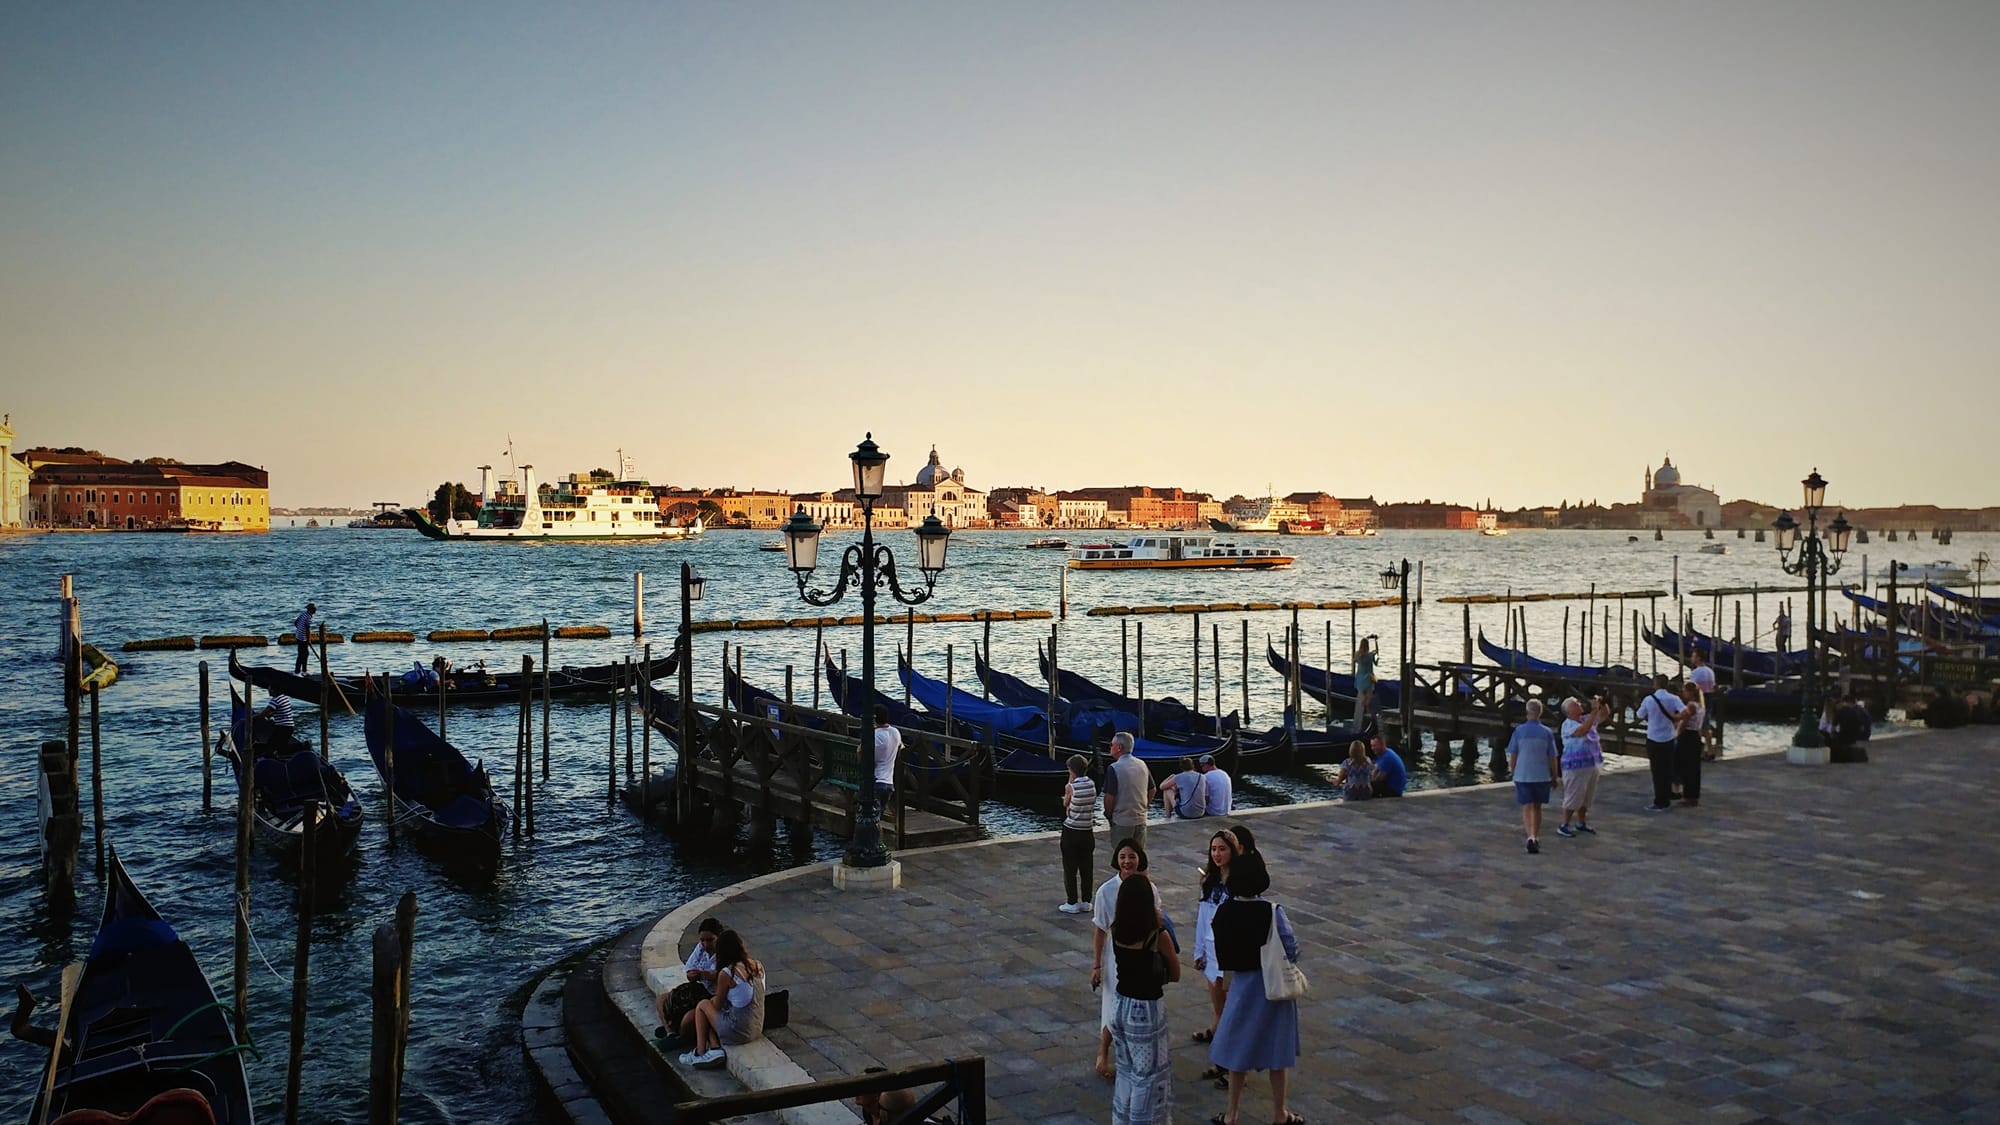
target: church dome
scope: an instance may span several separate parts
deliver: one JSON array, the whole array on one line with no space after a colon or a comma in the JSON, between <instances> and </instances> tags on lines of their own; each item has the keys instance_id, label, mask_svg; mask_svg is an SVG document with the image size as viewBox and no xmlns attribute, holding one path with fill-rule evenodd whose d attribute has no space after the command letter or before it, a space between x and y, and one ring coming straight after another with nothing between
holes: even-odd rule
<instances>
[{"instance_id":1,"label":"church dome","mask_svg":"<svg viewBox=\"0 0 2000 1125\"><path fill-rule=\"evenodd\" d=\"M934 446L930 453L928 463L915 476L915 486L926 490L935 489L937 485L950 479L950 475L943 467L937 450Z\"/></svg>"},{"instance_id":2,"label":"church dome","mask_svg":"<svg viewBox=\"0 0 2000 1125\"><path fill-rule=\"evenodd\" d=\"M1664 460L1661 468L1654 474L1653 485L1655 489L1662 489L1679 486L1681 480L1679 471L1672 465L1670 457Z\"/></svg>"}]
</instances>

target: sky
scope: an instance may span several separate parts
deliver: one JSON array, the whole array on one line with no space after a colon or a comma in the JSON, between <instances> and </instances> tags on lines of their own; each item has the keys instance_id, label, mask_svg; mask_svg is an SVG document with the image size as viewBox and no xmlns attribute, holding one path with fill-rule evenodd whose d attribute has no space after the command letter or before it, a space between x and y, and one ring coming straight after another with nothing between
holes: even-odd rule
<instances>
[{"instance_id":1,"label":"sky","mask_svg":"<svg viewBox=\"0 0 2000 1125\"><path fill-rule=\"evenodd\" d=\"M2000 504L1989 439L2000 390L2000 3L1976 2L1346 3L73 4L0 4L0 402L21 442L265 465L276 505L411 503L513 453L543 476L615 466L619 448L655 483L819 490L847 480L846 455L867 431L891 454L890 480L913 477L933 445L976 486L1150 484L1259 496L1268 489L1467 502L1631 501L1663 454L1724 497L1789 502L1816 466L1834 504Z\"/></svg>"}]
</instances>

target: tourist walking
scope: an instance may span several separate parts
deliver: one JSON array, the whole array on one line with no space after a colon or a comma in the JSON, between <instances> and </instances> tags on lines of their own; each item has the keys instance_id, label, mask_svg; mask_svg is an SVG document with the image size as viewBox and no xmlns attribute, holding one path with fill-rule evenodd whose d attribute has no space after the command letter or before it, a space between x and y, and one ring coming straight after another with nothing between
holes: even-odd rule
<instances>
[{"instance_id":1,"label":"tourist walking","mask_svg":"<svg viewBox=\"0 0 2000 1125\"><path fill-rule=\"evenodd\" d=\"M1694 682L1683 684L1682 692L1683 710L1680 716L1680 728L1676 739L1675 758L1675 773L1681 789L1683 807L1699 806L1703 752L1703 730L1706 714L1702 691Z\"/></svg>"},{"instance_id":2,"label":"tourist walking","mask_svg":"<svg viewBox=\"0 0 2000 1125\"><path fill-rule=\"evenodd\" d=\"M1297 1003L1295 999L1271 1000L1266 994L1262 963L1266 942L1279 942L1285 959L1297 963L1300 949L1282 907L1263 898L1271 883L1264 859L1254 852L1238 855L1230 865L1227 883L1228 899L1216 908L1212 922L1216 960L1230 978L1226 1000L1210 1048L1210 1060L1227 1071L1228 1100L1226 1111L1210 1120L1230 1125L1237 1122L1245 1075L1252 1070L1269 1071L1273 1111L1270 1120L1281 1125L1303 1125L1303 1119L1289 1111L1286 1099L1288 1070L1296 1061L1299 1045Z\"/></svg>"},{"instance_id":3,"label":"tourist walking","mask_svg":"<svg viewBox=\"0 0 2000 1125\"><path fill-rule=\"evenodd\" d=\"M1090 909L1082 899L1090 890L1088 883L1094 852L1094 826L1097 798L1096 785L1088 775L1088 759L1076 753L1067 760L1068 775L1063 791L1064 816L1060 842L1066 900L1058 909L1069 914L1084 913Z\"/></svg>"},{"instance_id":4,"label":"tourist walking","mask_svg":"<svg viewBox=\"0 0 2000 1125\"><path fill-rule=\"evenodd\" d=\"M1103 790L1105 815L1114 836L1129 837L1143 847L1146 839L1147 817L1155 792L1149 768L1133 754L1134 738L1129 732L1119 731L1112 736L1110 746L1112 761L1106 772Z\"/></svg>"},{"instance_id":5,"label":"tourist walking","mask_svg":"<svg viewBox=\"0 0 2000 1125\"><path fill-rule=\"evenodd\" d=\"M1202 866L1193 950L1195 968L1204 976L1212 1010L1211 1023L1204 1029L1193 1033L1192 1040L1202 1044L1212 1041L1227 995L1227 978L1215 960L1212 923L1215 909L1228 898L1226 883L1230 866L1238 853L1239 847L1234 834L1224 829L1213 834L1208 844L1208 862ZM1205 1080L1226 1078L1226 1069L1213 1066L1200 1077Z\"/></svg>"},{"instance_id":6,"label":"tourist walking","mask_svg":"<svg viewBox=\"0 0 2000 1125\"><path fill-rule=\"evenodd\" d=\"M880 816L887 817L893 792L897 759L903 742L899 729L890 725L888 709L878 703L874 709L874 785Z\"/></svg>"},{"instance_id":7,"label":"tourist walking","mask_svg":"<svg viewBox=\"0 0 2000 1125\"><path fill-rule=\"evenodd\" d=\"M1370 799L1374 793L1374 770L1367 753L1367 743L1357 739L1350 743L1348 754L1335 778L1335 782L1340 788L1345 799L1351 801Z\"/></svg>"},{"instance_id":8,"label":"tourist walking","mask_svg":"<svg viewBox=\"0 0 2000 1125\"><path fill-rule=\"evenodd\" d=\"M1206 791L1206 816L1226 816L1233 807L1233 784L1230 775L1216 765L1212 755L1205 754L1200 757L1198 765Z\"/></svg>"},{"instance_id":9,"label":"tourist walking","mask_svg":"<svg viewBox=\"0 0 2000 1125\"><path fill-rule=\"evenodd\" d=\"M1111 932L1113 961L1117 964L1113 1013L1110 1023L1116 1074L1112 1098L1112 1125L1166 1125L1171 1119L1171 1056L1164 1000L1164 985L1180 980L1181 968L1174 939L1161 927L1154 888L1146 875L1127 876L1118 889Z\"/></svg>"},{"instance_id":10,"label":"tourist walking","mask_svg":"<svg viewBox=\"0 0 2000 1125\"><path fill-rule=\"evenodd\" d=\"M1526 851L1531 854L1539 853L1539 837L1543 807L1550 801L1552 786L1560 775L1561 748L1555 735L1541 721L1544 706L1540 700L1532 699L1527 702L1525 719L1511 734L1506 753L1526 838Z\"/></svg>"},{"instance_id":11,"label":"tourist walking","mask_svg":"<svg viewBox=\"0 0 2000 1125\"><path fill-rule=\"evenodd\" d=\"M305 676L308 670L308 659L311 649L311 635L313 627L313 619L317 609L316 604L309 602L304 609L294 620L293 627L296 651L295 666L295 675Z\"/></svg>"},{"instance_id":12,"label":"tourist walking","mask_svg":"<svg viewBox=\"0 0 2000 1125\"><path fill-rule=\"evenodd\" d=\"M1377 654L1374 644L1375 638L1370 636L1363 638L1356 652L1354 662L1354 677L1356 692L1354 720L1357 727L1363 727L1366 717L1374 710Z\"/></svg>"},{"instance_id":13,"label":"tourist walking","mask_svg":"<svg viewBox=\"0 0 2000 1125\"><path fill-rule=\"evenodd\" d=\"M1651 692L1638 706L1638 716L1646 722L1647 753L1653 786L1653 801L1645 810L1649 812L1665 812L1670 809L1673 797L1675 741L1678 735L1677 719L1685 707L1668 689L1668 678L1664 675L1655 675Z\"/></svg>"},{"instance_id":14,"label":"tourist walking","mask_svg":"<svg viewBox=\"0 0 2000 1125\"><path fill-rule=\"evenodd\" d=\"M1191 756L1179 759L1179 770L1160 783L1162 805L1169 816L1187 819L1198 818L1206 814L1206 785Z\"/></svg>"},{"instance_id":15,"label":"tourist walking","mask_svg":"<svg viewBox=\"0 0 2000 1125\"><path fill-rule=\"evenodd\" d=\"M1117 960L1106 956L1106 949L1115 919L1117 894L1124 880L1147 871L1148 860L1142 844L1126 836L1115 844L1111 876L1095 892L1092 903L1093 932L1091 985L1094 990L1100 988L1100 1033L1095 1069L1099 1076L1108 1079L1113 1077L1110 1027L1115 1011ZM1155 910L1160 910L1156 889L1154 894Z\"/></svg>"},{"instance_id":16,"label":"tourist walking","mask_svg":"<svg viewBox=\"0 0 2000 1125\"><path fill-rule=\"evenodd\" d=\"M749 956L742 938L734 930L726 930L717 939L715 956L718 969L715 994L695 1006L695 1048L679 1057L683 1063L705 1069L720 1067L727 1061L723 1047L748 1043L763 1035L767 979L762 964Z\"/></svg>"},{"instance_id":17,"label":"tourist walking","mask_svg":"<svg viewBox=\"0 0 2000 1125\"><path fill-rule=\"evenodd\" d=\"M1369 742L1369 753L1374 769L1374 797L1403 797L1407 787L1407 767L1396 751L1387 746L1385 739L1378 732Z\"/></svg>"},{"instance_id":18,"label":"tourist walking","mask_svg":"<svg viewBox=\"0 0 2000 1125\"><path fill-rule=\"evenodd\" d=\"M1576 697L1567 698L1563 703L1564 717L1561 729L1563 747L1560 766L1563 819L1557 830L1560 836L1572 838L1581 833L1596 834L1596 829L1588 825L1588 813L1595 794L1603 760L1598 726L1608 717L1608 707L1603 697L1595 697L1588 713Z\"/></svg>"}]
</instances>

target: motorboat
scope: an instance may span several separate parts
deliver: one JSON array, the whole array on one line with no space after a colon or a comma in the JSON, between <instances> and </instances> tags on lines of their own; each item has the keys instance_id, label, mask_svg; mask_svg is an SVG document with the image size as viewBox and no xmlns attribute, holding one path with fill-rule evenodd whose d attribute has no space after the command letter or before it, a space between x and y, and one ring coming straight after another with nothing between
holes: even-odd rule
<instances>
[{"instance_id":1,"label":"motorboat","mask_svg":"<svg viewBox=\"0 0 2000 1125\"><path fill-rule=\"evenodd\" d=\"M1972 573L1968 567L1945 560L1939 560L1929 563L1896 563L1881 570L1876 577L1881 581L1895 581L1899 583L1933 583L1946 584L1970 582Z\"/></svg>"}]
</instances>

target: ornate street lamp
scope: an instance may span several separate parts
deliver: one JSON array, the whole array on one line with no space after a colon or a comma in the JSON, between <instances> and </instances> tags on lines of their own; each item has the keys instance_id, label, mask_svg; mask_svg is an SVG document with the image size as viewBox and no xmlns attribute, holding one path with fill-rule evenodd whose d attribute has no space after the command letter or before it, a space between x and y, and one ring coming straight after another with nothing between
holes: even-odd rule
<instances>
[{"instance_id":1,"label":"ornate street lamp","mask_svg":"<svg viewBox=\"0 0 2000 1125\"><path fill-rule=\"evenodd\" d=\"M1402 731L1407 734L1410 724L1414 693L1410 690L1411 664L1409 653L1410 611L1408 591L1410 564L1406 558L1398 564L1387 567L1379 575L1383 590L1397 590L1399 614L1399 713Z\"/></svg>"},{"instance_id":2,"label":"ornate street lamp","mask_svg":"<svg viewBox=\"0 0 2000 1125\"><path fill-rule=\"evenodd\" d=\"M1824 747L1824 740L1818 727L1820 654L1814 647L1819 641L1818 605L1815 599L1815 588L1823 590L1831 576L1839 571L1853 530L1840 512L1822 535L1818 524L1827 483L1815 469L1802 483L1805 521L1802 536L1800 523L1788 512L1782 512L1773 525L1783 571L1806 578L1805 674L1803 683L1801 720L1792 742L1795 747L1810 749ZM1891 621L1892 635L1896 623Z\"/></svg>"},{"instance_id":3,"label":"ornate street lamp","mask_svg":"<svg viewBox=\"0 0 2000 1125\"><path fill-rule=\"evenodd\" d=\"M683 561L680 572L681 628L678 640L679 730L678 739L683 767L676 772L676 817L688 815L687 799L692 793L694 775L689 752L695 722L693 694L692 603L703 599L706 581L688 562ZM650 785L650 779L642 779L642 785Z\"/></svg>"},{"instance_id":4,"label":"ornate street lamp","mask_svg":"<svg viewBox=\"0 0 2000 1125\"><path fill-rule=\"evenodd\" d=\"M914 606L928 601L945 566L950 532L933 512L916 530L919 570L925 580L922 589L905 590L898 581L894 554L887 545L877 545L872 536L872 509L883 494L887 455L873 442L871 432L850 456L856 498L863 512L863 538L843 552L838 576L828 589L811 588L808 581L818 565L819 540L823 529L800 507L784 527L788 568L794 573L802 599L821 608L838 602L852 589L858 589L862 604L862 679L868 690L863 701L870 706L876 701L874 656L875 606L878 591L885 591L902 604ZM872 729L863 731L861 742L864 772L854 833L843 860L850 868L880 868L889 864L890 857L880 838L881 807L874 784L875 758Z\"/></svg>"}]
</instances>

